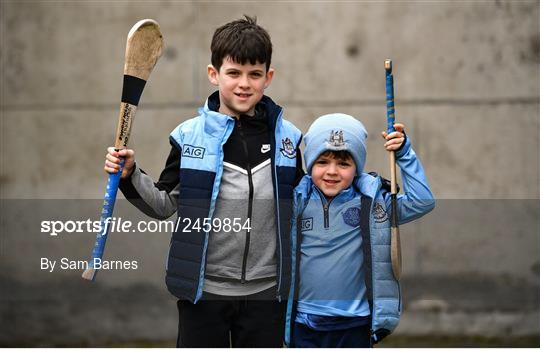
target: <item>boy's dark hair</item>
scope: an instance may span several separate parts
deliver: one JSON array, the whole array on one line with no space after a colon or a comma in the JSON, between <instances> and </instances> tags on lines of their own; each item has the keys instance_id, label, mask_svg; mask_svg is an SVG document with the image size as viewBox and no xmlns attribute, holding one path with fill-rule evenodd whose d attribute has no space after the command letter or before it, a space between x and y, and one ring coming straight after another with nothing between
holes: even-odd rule
<instances>
[{"instance_id":1,"label":"boy's dark hair","mask_svg":"<svg viewBox=\"0 0 540 349\"><path fill-rule=\"evenodd\" d=\"M349 160L354 160L353 156L349 152L344 150L338 151L327 150L319 155L319 157L323 156L327 156L331 158L335 158L335 159L344 161Z\"/></svg>"},{"instance_id":2,"label":"boy's dark hair","mask_svg":"<svg viewBox=\"0 0 540 349\"><path fill-rule=\"evenodd\" d=\"M251 17L244 15L246 19L239 19L226 24L216 29L213 36L211 44L211 64L219 71L224 59L229 55L234 62L245 65L248 61L251 64L266 63L266 71L268 71L270 66L272 53L272 45L270 37L267 31L263 28L256 24L256 17Z\"/></svg>"}]
</instances>

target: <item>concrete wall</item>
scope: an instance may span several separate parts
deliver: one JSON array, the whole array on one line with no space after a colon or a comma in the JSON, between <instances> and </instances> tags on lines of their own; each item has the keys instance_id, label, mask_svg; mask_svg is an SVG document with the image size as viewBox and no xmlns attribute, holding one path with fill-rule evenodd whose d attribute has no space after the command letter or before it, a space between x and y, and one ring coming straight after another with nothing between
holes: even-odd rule
<instances>
[{"instance_id":1,"label":"concrete wall","mask_svg":"<svg viewBox=\"0 0 540 349\"><path fill-rule=\"evenodd\" d=\"M428 217L403 227L405 316L397 332L402 335L485 335L540 336L540 245L538 227L540 212L540 3L536 1L430 2L187 2L165 1L139 2L87 2L1 1L0 6L1 169L0 302L2 328L0 342L25 345L87 344L91 345L136 340L174 342L176 318L173 298L167 295L163 282L163 265L170 237L165 234L111 235L106 254L111 259L137 259L141 267L136 271L101 272L98 284L88 285L79 280L78 271L41 272L39 258L87 258L93 242L93 234L73 234L51 237L39 231L42 219L97 218L106 178L101 169L106 146L112 143L120 98L125 40L129 28L140 18L154 18L160 23L167 47L147 85L138 110L131 143L136 150L138 163L157 179L169 151L167 134L180 122L192 116L213 89L206 77L211 35L217 26L246 14L257 15L259 23L269 31L273 39L275 78L267 93L286 109L286 116L304 132L318 115L338 111L355 115L364 122L370 134L367 168L388 176L387 157L377 133L385 127L384 78L383 59L393 58L397 116L404 124L422 161L439 205ZM144 219L128 203L120 202L117 213L133 219Z\"/></svg>"}]
</instances>

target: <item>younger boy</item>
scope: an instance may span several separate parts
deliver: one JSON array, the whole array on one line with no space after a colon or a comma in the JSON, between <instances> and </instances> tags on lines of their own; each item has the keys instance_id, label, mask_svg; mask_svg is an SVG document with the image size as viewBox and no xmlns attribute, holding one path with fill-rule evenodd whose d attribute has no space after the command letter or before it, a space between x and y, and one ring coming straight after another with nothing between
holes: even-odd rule
<instances>
[{"instance_id":1,"label":"younger boy","mask_svg":"<svg viewBox=\"0 0 540 349\"><path fill-rule=\"evenodd\" d=\"M398 324L401 308L399 285L392 272L390 260L390 199L388 183L375 175L363 173L366 156L366 143L367 133L362 123L351 116L342 114L331 114L320 117L313 123L305 137L305 148L304 155L308 173L295 189L293 227L291 233L293 273L286 318L286 344L295 347L368 347L390 333ZM422 167L413 150L401 124L395 124L396 133L384 134L386 150L396 150L397 163L401 169L405 194L399 196L397 204L400 224L415 220L433 209L434 201Z\"/></svg>"},{"instance_id":2,"label":"younger boy","mask_svg":"<svg viewBox=\"0 0 540 349\"><path fill-rule=\"evenodd\" d=\"M178 212L178 230L172 234L166 272L166 283L170 292L179 299L177 303L179 314L178 347L282 347L285 304L279 301L288 294L290 279L290 226L293 187L303 174L298 146L301 138L301 132L282 117L284 110L263 93L272 81L274 71L270 68L272 47L269 35L255 20L247 17L228 23L216 30L211 43L211 64L207 69L209 81L219 89L209 97L197 116L180 124L170 135L171 150L164 169L157 184L135 164L133 150L116 151L110 147L104 170L117 172L120 155L127 158L120 188L127 199L151 217L164 219Z\"/></svg>"}]
</instances>

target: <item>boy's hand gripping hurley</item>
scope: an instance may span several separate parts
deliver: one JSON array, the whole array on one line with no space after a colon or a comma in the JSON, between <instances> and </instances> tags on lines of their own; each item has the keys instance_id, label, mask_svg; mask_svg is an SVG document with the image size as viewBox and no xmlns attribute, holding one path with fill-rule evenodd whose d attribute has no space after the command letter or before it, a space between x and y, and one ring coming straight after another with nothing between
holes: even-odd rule
<instances>
[{"instance_id":1,"label":"boy's hand gripping hurley","mask_svg":"<svg viewBox=\"0 0 540 349\"><path fill-rule=\"evenodd\" d=\"M125 56L124 75L121 104L115 142L115 148L118 150L126 148L129 140L133 119L146 82L152 70L163 51L163 39L158 22L151 19L145 19L136 23L128 33ZM99 268L95 268L95 261L101 261L114 208L119 183L123 170L124 163L122 159L119 171L114 174L109 174L108 183L101 213L100 230L97 236L89 266L82 274L82 278L94 281Z\"/></svg>"},{"instance_id":2,"label":"boy's hand gripping hurley","mask_svg":"<svg viewBox=\"0 0 540 349\"><path fill-rule=\"evenodd\" d=\"M398 223L397 202L397 183L396 162L395 151L390 151L390 158L391 184L391 255L392 269L396 280L400 279L402 267L401 247L400 240ZM394 126L395 119L394 98L393 78L392 71L392 61L389 59L385 60L386 82L387 123L387 132L390 133L395 131Z\"/></svg>"}]
</instances>

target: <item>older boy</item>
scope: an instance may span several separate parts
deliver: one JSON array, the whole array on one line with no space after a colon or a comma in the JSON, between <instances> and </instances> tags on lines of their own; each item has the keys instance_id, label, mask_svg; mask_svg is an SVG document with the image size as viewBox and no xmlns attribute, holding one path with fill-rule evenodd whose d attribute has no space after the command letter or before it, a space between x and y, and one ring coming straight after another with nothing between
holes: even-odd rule
<instances>
[{"instance_id":1,"label":"older boy","mask_svg":"<svg viewBox=\"0 0 540 349\"><path fill-rule=\"evenodd\" d=\"M351 116L342 114L333 114L320 117L313 123L305 137L306 145L304 155L308 173L294 190L294 216L292 232L292 248L293 276L287 311L286 343L294 347L371 347L372 343L380 340L397 326L401 309L399 284L392 274L390 259L390 195L385 181L375 175L363 173L367 153L365 143L367 133L363 125ZM395 124L396 131L389 135L383 132L386 150L396 150L397 162L401 169L405 194L398 196L399 224L405 223L421 217L433 208L434 201L421 165L405 136L403 124Z\"/></svg>"},{"instance_id":2,"label":"older boy","mask_svg":"<svg viewBox=\"0 0 540 349\"><path fill-rule=\"evenodd\" d=\"M133 150L116 151L109 147L105 168L107 172L117 172L120 155L127 157L120 188L128 200L148 215L164 219L178 212L179 229L172 235L165 282L170 292L178 298L179 326L177 346L187 347L282 347L284 304L279 301L290 289L290 223L293 187L303 174L298 146L301 138L300 130L282 118L283 110L263 93L270 84L275 70L270 69L272 46L268 33L251 18L247 17L226 24L215 31L211 45L211 64L207 69L209 81L219 89L207 99L198 116L180 124L170 135L171 151L157 184L135 164Z\"/></svg>"}]
</instances>

